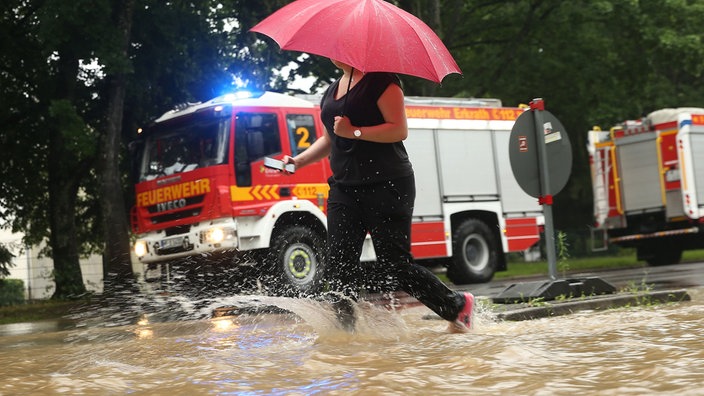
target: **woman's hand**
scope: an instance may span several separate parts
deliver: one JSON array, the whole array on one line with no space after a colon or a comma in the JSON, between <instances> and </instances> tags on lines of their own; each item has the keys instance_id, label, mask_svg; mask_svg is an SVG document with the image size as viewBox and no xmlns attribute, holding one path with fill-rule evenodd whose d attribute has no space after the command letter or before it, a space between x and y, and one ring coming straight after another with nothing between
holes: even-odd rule
<instances>
[{"instance_id":1,"label":"woman's hand","mask_svg":"<svg viewBox=\"0 0 704 396\"><path fill-rule=\"evenodd\" d=\"M282 162L285 164L292 164L297 168L298 168L298 164L296 162L295 158L288 155L284 155L282 158ZM287 175L291 175L293 173L289 172L284 166L284 170L283 168L282 172Z\"/></svg>"},{"instance_id":2,"label":"woman's hand","mask_svg":"<svg viewBox=\"0 0 704 396\"><path fill-rule=\"evenodd\" d=\"M351 124L349 118L345 116L336 116L334 120L334 129L333 131L336 135L341 137L353 139L354 137L353 133L355 128Z\"/></svg>"}]
</instances>

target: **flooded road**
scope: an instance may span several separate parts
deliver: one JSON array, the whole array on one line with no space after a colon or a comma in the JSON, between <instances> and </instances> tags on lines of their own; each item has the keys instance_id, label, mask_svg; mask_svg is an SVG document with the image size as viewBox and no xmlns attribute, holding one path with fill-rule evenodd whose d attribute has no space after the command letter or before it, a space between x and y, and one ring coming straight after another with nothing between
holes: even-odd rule
<instances>
[{"instance_id":1,"label":"flooded road","mask_svg":"<svg viewBox=\"0 0 704 396\"><path fill-rule=\"evenodd\" d=\"M130 313L121 319L118 312L93 312L78 319L78 328L64 328L58 323L38 324L31 332L19 325L0 326L0 394L5 395L186 395L317 395L455 395L478 394L507 395L570 395L577 394L628 395L670 394L704 395L704 288L688 289L692 301L670 304L578 313L566 316L518 322L498 322L487 300L481 302L472 334L448 334L443 321L427 319L430 311L421 306L391 311L379 306L361 303L357 308L359 319L358 333L348 334L338 329L329 308L316 301L261 297L252 303L273 305L296 314L264 313L206 318L217 306L210 302L169 301L161 307L169 312L154 311L133 320ZM243 297L216 303L237 305L248 299ZM174 314L182 319L173 322Z\"/></svg>"}]
</instances>

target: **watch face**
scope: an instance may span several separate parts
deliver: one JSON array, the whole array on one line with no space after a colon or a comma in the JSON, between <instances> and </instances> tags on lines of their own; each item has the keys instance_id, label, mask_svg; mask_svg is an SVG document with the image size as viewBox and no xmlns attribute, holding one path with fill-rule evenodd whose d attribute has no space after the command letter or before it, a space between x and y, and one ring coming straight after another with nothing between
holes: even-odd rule
<instances>
[{"instance_id":1,"label":"watch face","mask_svg":"<svg viewBox=\"0 0 704 396\"><path fill-rule=\"evenodd\" d=\"M354 136L356 137L360 137L362 134L360 130L358 129L354 131Z\"/></svg>"}]
</instances>

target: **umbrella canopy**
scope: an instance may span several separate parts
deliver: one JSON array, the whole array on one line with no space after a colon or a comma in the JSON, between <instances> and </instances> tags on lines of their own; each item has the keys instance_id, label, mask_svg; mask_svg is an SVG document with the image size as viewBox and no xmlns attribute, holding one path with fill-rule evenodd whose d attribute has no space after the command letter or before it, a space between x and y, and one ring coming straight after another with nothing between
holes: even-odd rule
<instances>
[{"instance_id":1,"label":"umbrella canopy","mask_svg":"<svg viewBox=\"0 0 704 396\"><path fill-rule=\"evenodd\" d=\"M461 72L450 53L432 29L415 16L383 0L297 0L278 10L250 30L270 36L282 49L305 52L327 57L347 64L364 72L382 71L405 74L424 78L439 83L448 74Z\"/></svg>"}]
</instances>

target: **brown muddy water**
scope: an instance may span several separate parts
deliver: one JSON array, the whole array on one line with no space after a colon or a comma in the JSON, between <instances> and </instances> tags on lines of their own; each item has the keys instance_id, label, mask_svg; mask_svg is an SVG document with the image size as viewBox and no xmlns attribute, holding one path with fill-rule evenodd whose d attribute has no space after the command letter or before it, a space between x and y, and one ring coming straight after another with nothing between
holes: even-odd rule
<instances>
[{"instance_id":1,"label":"brown muddy water","mask_svg":"<svg viewBox=\"0 0 704 396\"><path fill-rule=\"evenodd\" d=\"M670 304L578 313L574 315L519 322L498 322L488 302L480 301L474 330L468 334L448 334L443 321L427 319L430 311L421 306L390 311L379 306L361 303L357 308L359 319L358 333L350 334L337 329L331 312L317 301L264 297L234 297L216 302L179 300L155 302L167 313L152 309L149 314L131 315L118 312L96 312L79 314L73 328L61 330L62 323L51 322L0 326L0 394L5 395L382 395L586 395L704 395L704 289L689 290L692 301ZM294 313L262 313L210 318L214 308L225 305L240 305L244 302L277 306Z\"/></svg>"}]
</instances>

